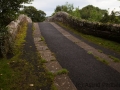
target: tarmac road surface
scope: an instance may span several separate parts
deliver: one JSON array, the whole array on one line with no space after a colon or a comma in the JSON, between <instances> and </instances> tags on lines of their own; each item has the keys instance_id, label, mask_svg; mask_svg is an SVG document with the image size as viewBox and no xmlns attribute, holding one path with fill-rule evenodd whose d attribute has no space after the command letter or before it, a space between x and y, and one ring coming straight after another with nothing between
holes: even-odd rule
<instances>
[{"instance_id":1,"label":"tarmac road surface","mask_svg":"<svg viewBox=\"0 0 120 90\"><path fill-rule=\"evenodd\" d=\"M120 90L120 73L115 70L112 68L95 59L92 55L88 54L85 50L80 47L73 42L69 40L64 36L55 28L48 22L40 22L39 25L41 33L45 40L50 50L54 53L55 53L56 57L58 61L62 67L67 69L69 72L69 74L68 74L70 78L78 90Z\"/></svg>"}]
</instances>

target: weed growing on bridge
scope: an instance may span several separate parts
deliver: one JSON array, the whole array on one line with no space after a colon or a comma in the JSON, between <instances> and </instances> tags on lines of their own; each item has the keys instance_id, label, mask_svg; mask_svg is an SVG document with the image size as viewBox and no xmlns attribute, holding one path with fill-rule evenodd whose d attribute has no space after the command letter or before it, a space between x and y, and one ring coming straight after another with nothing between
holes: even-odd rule
<instances>
[{"instance_id":1,"label":"weed growing on bridge","mask_svg":"<svg viewBox=\"0 0 120 90\"><path fill-rule=\"evenodd\" d=\"M108 65L110 63L108 62L104 59L97 56L94 56L96 59L102 62L103 62L103 63Z\"/></svg>"},{"instance_id":2,"label":"weed growing on bridge","mask_svg":"<svg viewBox=\"0 0 120 90\"><path fill-rule=\"evenodd\" d=\"M98 52L103 53L103 51L99 49L98 48Z\"/></svg>"},{"instance_id":3,"label":"weed growing on bridge","mask_svg":"<svg viewBox=\"0 0 120 90\"><path fill-rule=\"evenodd\" d=\"M69 71L66 69L62 69L58 71L57 70L56 75L68 74Z\"/></svg>"},{"instance_id":4,"label":"weed growing on bridge","mask_svg":"<svg viewBox=\"0 0 120 90\"><path fill-rule=\"evenodd\" d=\"M43 36L41 36L41 41L45 41L45 40Z\"/></svg>"},{"instance_id":5,"label":"weed growing on bridge","mask_svg":"<svg viewBox=\"0 0 120 90\"><path fill-rule=\"evenodd\" d=\"M90 51L86 52L89 54L92 54L92 52Z\"/></svg>"},{"instance_id":6,"label":"weed growing on bridge","mask_svg":"<svg viewBox=\"0 0 120 90\"><path fill-rule=\"evenodd\" d=\"M120 59L113 56L109 55L109 58L113 59L114 62L120 62Z\"/></svg>"}]
</instances>

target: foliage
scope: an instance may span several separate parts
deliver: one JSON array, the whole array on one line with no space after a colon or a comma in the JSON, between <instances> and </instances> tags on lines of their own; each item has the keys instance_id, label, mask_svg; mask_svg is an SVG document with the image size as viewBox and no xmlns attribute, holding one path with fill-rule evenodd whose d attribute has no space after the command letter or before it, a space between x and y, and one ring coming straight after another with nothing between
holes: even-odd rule
<instances>
[{"instance_id":1,"label":"foliage","mask_svg":"<svg viewBox=\"0 0 120 90\"><path fill-rule=\"evenodd\" d=\"M114 62L120 62L120 59L113 56L109 55L109 58L113 59Z\"/></svg>"},{"instance_id":2,"label":"foliage","mask_svg":"<svg viewBox=\"0 0 120 90\"><path fill-rule=\"evenodd\" d=\"M57 70L56 75L68 74L70 72L66 69L62 69L58 71Z\"/></svg>"},{"instance_id":3,"label":"foliage","mask_svg":"<svg viewBox=\"0 0 120 90\"><path fill-rule=\"evenodd\" d=\"M102 10L97 7L91 6L93 5L89 5L85 7L80 10L81 18L84 19L92 21L100 21L105 13L108 12L106 10Z\"/></svg>"},{"instance_id":4,"label":"foliage","mask_svg":"<svg viewBox=\"0 0 120 90\"><path fill-rule=\"evenodd\" d=\"M23 7L23 5L21 4L25 3L29 3L34 0L0 0L0 27L3 27L4 25L4 27L10 23L11 21L15 19L18 12L21 7Z\"/></svg>"},{"instance_id":5,"label":"foliage","mask_svg":"<svg viewBox=\"0 0 120 90\"><path fill-rule=\"evenodd\" d=\"M8 40L9 35L6 27L9 23L17 17L19 9L23 7L23 5L21 4L25 3L29 3L34 0L0 0L0 51L3 51L1 52L0 53L1 56L1 53L5 52L5 48L4 47L5 43L8 43L6 45L10 42L7 42ZM7 47L9 47L8 45Z\"/></svg>"},{"instance_id":6,"label":"foliage","mask_svg":"<svg viewBox=\"0 0 120 90\"><path fill-rule=\"evenodd\" d=\"M59 6L59 5L56 7L55 12L63 11L69 13L70 14L74 13L73 12L74 7L73 4L69 4L67 1L65 5L63 5Z\"/></svg>"},{"instance_id":7,"label":"foliage","mask_svg":"<svg viewBox=\"0 0 120 90\"><path fill-rule=\"evenodd\" d=\"M22 57L23 52L23 48L25 40L26 35L27 25L26 23L22 23L22 26L17 35L17 37L14 44L14 54L15 52L14 56L10 59L2 58L4 59L0 58L0 89L3 90L23 90L21 89L26 90L38 90L38 88L44 90L42 89L46 90L50 90L51 89L47 89L52 87L51 85L53 84L54 76L54 75L48 72L45 68L41 62L42 59L41 59L39 55L35 52L33 52L37 54L38 55L34 55L32 54L30 58L31 58L35 59L32 61L36 61L34 60L37 59L35 65L33 62L29 62L29 61ZM27 53L25 56L28 55ZM38 68L36 67L39 66Z\"/></svg>"},{"instance_id":8,"label":"foliage","mask_svg":"<svg viewBox=\"0 0 120 90\"><path fill-rule=\"evenodd\" d=\"M81 16L79 7L75 8L75 9L72 14L74 16L81 19Z\"/></svg>"},{"instance_id":9,"label":"foliage","mask_svg":"<svg viewBox=\"0 0 120 90\"><path fill-rule=\"evenodd\" d=\"M31 21L37 22L41 22L45 20L46 13L45 12L41 10L37 10L36 8L32 6L27 6L29 7L24 7L24 9L20 12L25 14L33 20Z\"/></svg>"},{"instance_id":10,"label":"foliage","mask_svg":"<svg viewBox=\"0 0 120 90\"><path fill-rule=\"evenodd\" d=\"M104 14L104 16L100 21L104 23L112 23L115 24L113 23L118 24L120 23L120 15L119 17L120 13L120 12L116 11L117 12L114 11L113 10L109 16L108 12Z\"/></svg>"},{"instance_id":11,"label":"foliage","mask_svg":"<svg viewBox=\"0 0 120 90\"><path fill-rule=\"evenodd\" d=\"M73 5L74 4L69 4L67 1L65 5L63 5L59 6L58 4L57 8L56 6L55 13L61 11L63 11L69 13L69 14L78 18L80 18L92 21L100 21L105 13L108 12L106 10L102 10L97 7L95 7L91 5L89 5L81 9L80 10L78 6L76 9Z\"/></svg>"}]
</instances>

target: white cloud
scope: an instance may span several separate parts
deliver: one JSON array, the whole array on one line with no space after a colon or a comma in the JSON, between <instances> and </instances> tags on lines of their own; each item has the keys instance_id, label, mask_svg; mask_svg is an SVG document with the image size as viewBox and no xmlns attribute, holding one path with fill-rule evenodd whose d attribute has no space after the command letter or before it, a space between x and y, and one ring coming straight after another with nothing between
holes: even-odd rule
<instances>
[{"instance_id":1,"label":"white cloud","mask_svg":"<svg viewBox=\"0 0 120 90\"><path fill-rule=\"evenodd\" d=\"M78 7L78 5L81 9L82 8L88 5L93 5L102 9L107 9L107 11L109 7L110 9L110 11L115 9L116 10L120 10L119 5L120 7L120 1L116 0L68 0L70 1L64 0L35 0L32 2L32 6L36 7L37 9L42 10L48 15L46 16L50 16L54 11L57 5L63 5L67 2L74 5L74 7Z\"/></svg>"}]
</instances>

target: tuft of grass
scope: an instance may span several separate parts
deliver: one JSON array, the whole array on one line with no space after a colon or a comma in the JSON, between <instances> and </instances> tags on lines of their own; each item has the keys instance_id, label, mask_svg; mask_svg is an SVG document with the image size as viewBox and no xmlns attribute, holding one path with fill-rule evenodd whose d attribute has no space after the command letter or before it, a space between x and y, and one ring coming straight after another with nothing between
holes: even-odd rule
<instances>
[{"instance_id":1,"label":"tuft of grass","mask_svg":"<svg viewBox=\"0 0 120 90\"><path fill-rule=\"evenodd\" d=\"M62 69L58 71L57 70L56 75L68 74L70 72L66 69Z\"/></svg>"},{"instance_id":2,"label":"tuft of grass","mask_svg":"<svg viewBox=\"0 0 120 90\"><path fill-rule=\"evenodd\" d=\"M86 53L91 54L93 53L89 51Z\"/></svg>"},{"instance_id":3,"label":"tuft of grass","mask_svg":"<svg viewBox=\"0 0 120 90\"><path fill-rule=\"evenodd\" d=\"M103 51L99 49L98 48L98 52L103 53Z\"/></svg>"},{"instance_id":4,"label":"tuft of grass","mask_svg":"<svg viewBox=\"0 0 120 90\"><path fill-rule=\"evenodd\" d=\"M102 62L108 65L109 63L105 60L103 58Z\"/></svg>"},{"instance_id":5,"label":"tuft of grass","mask_svg":"<svg viewBox=\"0 0 120 90\"><path fill-rule=\"evenodd\" d=\"M41 36L41 41L45 41L45 40L43 36Z\"/></svg>"},{"instance_id":6,"label":"tuft of grass","mask_svg":"<svg viewBox=\"0 0 120 90\"><path fill-rule=\"evenodd\" d=\"M106 61L106 60L99 57L98 56L94 56L96 59L102 62L103 62L103 63L108 65L110 63Z\"/></svg>"},{"instance_id":7,"label":"tuft of grass","mask_svg":"<svg viewBox=\"0 0 120 90\"><path fill-rule=\"evenodd\" d=\"M46 63L48 62L44 59L41 59L41 63Z\"/></svg>"},{"instance_id":8,"label":"tuft of grass","mask_svg":"<svg viewBox=\"0 0 120 90\"><path fill-rule=\"evenodd\" d=\"M120 62L120 59L113 56L109 55L109 58L113 59L114 62Z\"/></svg>"},{"instance_id":9,"label":"tuft of grass","mask_svg":"<svg viewBox=\"0 0 120 90\"><path fill-rule=\"evenodd\" d=\"M53 84L51 88L51 90L58 90L56 86Z\"/></svg>"}]
</instances>

